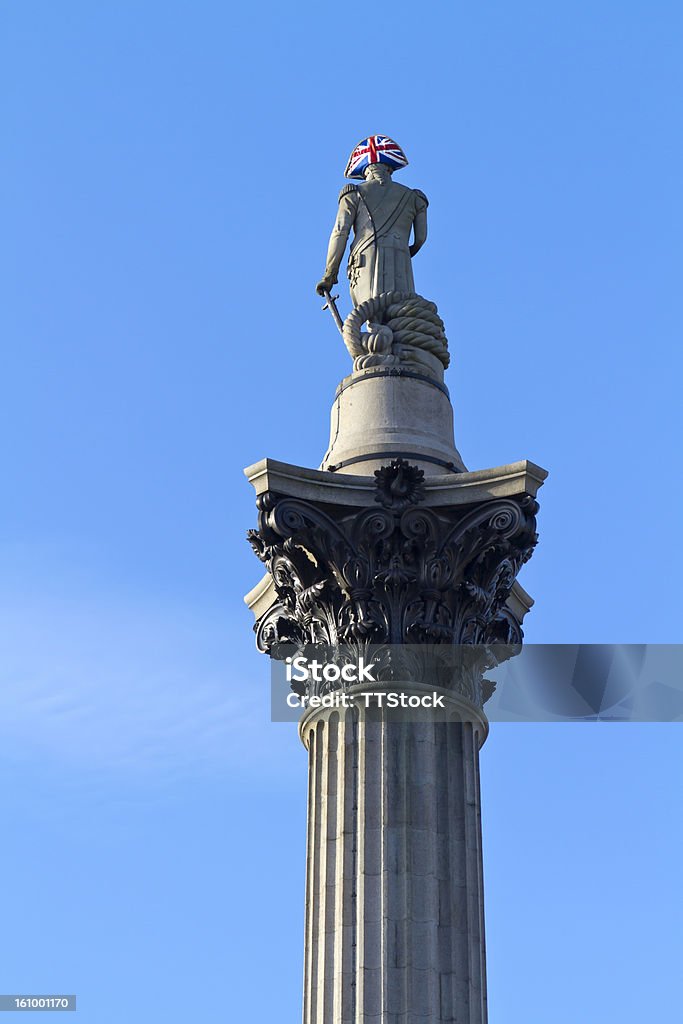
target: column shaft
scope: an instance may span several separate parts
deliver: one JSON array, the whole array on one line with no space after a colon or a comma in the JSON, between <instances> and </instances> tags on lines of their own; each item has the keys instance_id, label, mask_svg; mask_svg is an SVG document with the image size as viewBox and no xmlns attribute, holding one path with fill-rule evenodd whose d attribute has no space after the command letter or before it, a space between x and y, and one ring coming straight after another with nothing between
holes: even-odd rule
<instances>
[{"instance_id":1,"label":"column shaft","mask_svg":"<svg viewBox=\"0 0 683 1024\"><path fill-rule=\"evenodd\" d=\"M309 751L309 799L303 1024L487 1024L486 1000L482 860L477 727L469 722L403 722L388 720L373 710L344 709L318 712L304 723L301 736Z\"/></svg>"}]
</instances>

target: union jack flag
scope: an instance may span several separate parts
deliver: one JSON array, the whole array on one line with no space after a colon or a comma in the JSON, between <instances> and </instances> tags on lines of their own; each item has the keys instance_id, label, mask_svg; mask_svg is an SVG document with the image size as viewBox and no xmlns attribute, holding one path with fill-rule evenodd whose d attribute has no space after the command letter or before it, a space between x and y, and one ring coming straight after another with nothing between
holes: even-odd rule
<instances>
[{"instance_id":1,"label":"union jack flag","mask_svg":"<svg viewBox=\"0 0 683 1024\"><path fill-rule=\"evenodd\" d=\"M385 163L395 170L407 165L408 161L400 146L388 136L378 135L372 135L359 143L352 152L345 171L345 177L363 179L365 170L370 164Z\"/></svg>"}]
</instances>

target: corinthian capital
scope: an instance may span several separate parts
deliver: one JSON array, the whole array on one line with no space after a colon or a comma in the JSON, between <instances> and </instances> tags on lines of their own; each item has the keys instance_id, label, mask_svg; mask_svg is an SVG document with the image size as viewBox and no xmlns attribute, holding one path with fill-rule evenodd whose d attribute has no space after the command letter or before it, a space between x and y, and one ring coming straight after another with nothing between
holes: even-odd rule
<instances>
[{"instance_id":1,"label":"corinthian capital","mask_svg":"<svg viewBox=\"0 0 683 1024\"><path fill-rule=\"evenodd\" d=\"M277 658L285 645L423 645L520 645L522 638L520 604L512 594L517 574L536 544L536 490L543 478L532 464L521 463L499 470L451 476L447 486L440 477L425 480L421 470L398 458L376 472L373 479L346 477L346 494L338 477L333 485L325 474L310 470L287 475L277 463L269 481L260 480L258 529L248 532L252 547L265 566L272 582L270 604L257 610L256 635L259 649Z\"/></svg>"}]
</instances>

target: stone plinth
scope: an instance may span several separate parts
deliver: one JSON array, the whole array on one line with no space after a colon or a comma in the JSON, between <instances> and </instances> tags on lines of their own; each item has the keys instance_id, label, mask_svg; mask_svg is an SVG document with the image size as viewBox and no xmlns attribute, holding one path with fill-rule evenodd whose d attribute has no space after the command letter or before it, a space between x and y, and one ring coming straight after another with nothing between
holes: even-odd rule
<instances>
[{"instance_id":1,"label":"stone plinth","mask_svg":"<svg viewBox=\"0 0 683 1024\"><path fill-rule=\"evenodd\" d=\"M374 470L400 457L419 466L426 474L433 475L464 471L465 467L455 445L452 407L446 385L426 372L405 368L398 369L376 367L354 372L343 380L337 389L331 415L330 444L320 469L343 473L372 475Z\"/></svg>"}]
</instances>

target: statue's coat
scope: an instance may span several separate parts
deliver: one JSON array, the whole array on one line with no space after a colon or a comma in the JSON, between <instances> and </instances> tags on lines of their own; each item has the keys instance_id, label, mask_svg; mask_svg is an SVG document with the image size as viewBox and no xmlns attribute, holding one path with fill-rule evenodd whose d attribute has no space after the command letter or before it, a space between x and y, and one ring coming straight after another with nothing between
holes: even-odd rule
<instances>
[{"instance_id":1,"label":"statue's coat","mask_svg":"<svg viewBox=\"0 0 683 1024\"><path fill-rule=\"evenodd\" d=\"M369 298L391 291L414 293L415 289L411 263L410 242L411 231L415 228L415 235L426 235L426 219L427 199L421 191L408 188L390 180L384 184L371 180L357 186L346 185L340 193L337 217L330 239L324 278L336 281L351 229L354 233L348 264L348 273L352 301L356 307Z\"/></svg>"}]
</instances>

